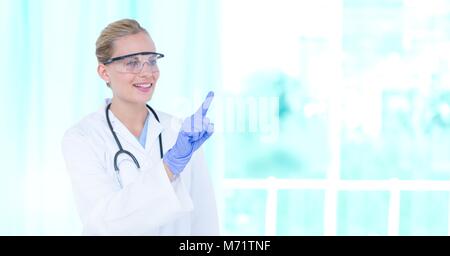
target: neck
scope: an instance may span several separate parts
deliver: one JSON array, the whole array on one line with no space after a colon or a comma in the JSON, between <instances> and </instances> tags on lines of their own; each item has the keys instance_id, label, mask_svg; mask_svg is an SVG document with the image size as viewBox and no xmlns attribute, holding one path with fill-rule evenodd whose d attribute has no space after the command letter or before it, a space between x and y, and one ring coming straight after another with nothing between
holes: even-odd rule
<instances>
[{"instance_id":1,"label":"neck","mask_svg":"<svg viewBox=\"0 0 450 256\"><path fill-rule=\"evenodd\" d=\"M141 103L135 103L125 102L117 99L113 97L110 109L113 113L128 129L134 136L138 137L142 130L146 119L148 114L148 111L146 105Z\"/></svg>"}]
</instances>

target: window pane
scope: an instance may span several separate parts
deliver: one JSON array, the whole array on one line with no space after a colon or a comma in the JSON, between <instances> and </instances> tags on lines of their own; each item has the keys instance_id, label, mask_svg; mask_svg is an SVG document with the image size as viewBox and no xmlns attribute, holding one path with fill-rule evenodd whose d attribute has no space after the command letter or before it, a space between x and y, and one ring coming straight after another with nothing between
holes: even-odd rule
<instances>
[{"instance_id":1,"label":"window pane","mask_svg":"<svg viewBox=\"0 0 450 256\"><path fill-rule=\"evenodd\" d=\"M338 214L338 226L337 235L387 235L387 224L389 192L371 191L370 192L364 191L344 191L339 193Z\"/></svg>"},{"instance_id":2,"label":"window pane","mask_svg":"<svg viewBox=\"0 0 450 256\"><path fill-rule=\"evenodd\" d=\"M323 235L323 214L324 208L323 204L324 198L324 191L312 190L301 191L295 190L280 190L278 196L278 205L277 220L279 224L277 227L277 235Z\"/></svg>"},{"instance_id":3,"label":"window pane","mask_svg":"<svg viewBox=\"0 0 450 256\"><path fill-rule=\"evenodd\" d=\"M224 222L225 220L225 226L224 235L264 235L266 193L264 190L233 190L228 192L225 198L225 209L226 207Z\"/></svg>"},{"instance_id":4,"label":"window pane","mask_svg":"<svg viewBox=\"0 0 450 256\"><path fill-rule=\"evenodd\" d=\"M448 235L448 213L449 197L448 192L401 192L401 205L400 212L401 216L400 221L400 235Z\"/></svg>"}]
</instances>

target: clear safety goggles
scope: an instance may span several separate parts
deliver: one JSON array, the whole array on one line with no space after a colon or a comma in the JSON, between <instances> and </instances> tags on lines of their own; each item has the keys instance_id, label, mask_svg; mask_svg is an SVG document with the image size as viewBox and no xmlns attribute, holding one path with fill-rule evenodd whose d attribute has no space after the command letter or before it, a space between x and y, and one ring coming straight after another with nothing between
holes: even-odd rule
<instances>
[{"instance_id":1,"label":"clear safety goggles","mask_svg":"<svg viewBox=\"0 0 450 256\"><path fill-rule=\"evenodd\" d=\"M158 59L165 57L163 54L154 52L138 52L140 53L135 53L117 57L112 58L102 64L107 65L111 64L117 72L124 73L130 73L137 74L141 72L146 63L147 67L153 72L159 71L157 64Z\"/></svg>"}]
</instances>

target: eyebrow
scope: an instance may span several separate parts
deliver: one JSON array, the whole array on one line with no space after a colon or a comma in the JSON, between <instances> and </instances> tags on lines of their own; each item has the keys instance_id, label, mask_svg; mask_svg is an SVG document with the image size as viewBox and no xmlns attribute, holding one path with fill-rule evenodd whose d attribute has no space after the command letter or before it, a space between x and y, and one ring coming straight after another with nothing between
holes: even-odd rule
<instances>
[{"instance_id":1,"label":"eyebrow","mask_svg":"<svg viewBox=\"0 0 450 256\"><path fill-rule=\"evenodd\" d=\"M141 60L136 56L131 56L124 58L125 59L139 60Z\"/></svg>"}]
</instances>

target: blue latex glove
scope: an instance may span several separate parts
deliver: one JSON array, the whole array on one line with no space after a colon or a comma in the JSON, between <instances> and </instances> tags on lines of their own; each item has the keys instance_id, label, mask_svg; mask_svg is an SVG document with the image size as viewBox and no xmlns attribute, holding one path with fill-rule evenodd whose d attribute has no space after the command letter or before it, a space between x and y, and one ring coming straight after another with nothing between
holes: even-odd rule
<instances>
[{"instance_id":1,"label":"blue latex glove","mask_svg":"<svg viewBox=\"0 0 450 256\"><path fill-rule=\"evenodd\" d=\"M169 167L172 172L176 175L182 172L192 156L192 155L212 134L214 130L214 126L206 116L207 111L214 96L214 94L211 90L208 94L205 100L197 112L184 120L176 141L174 146L164 155L163 160Z\"/></svg>"}]
</instances>

